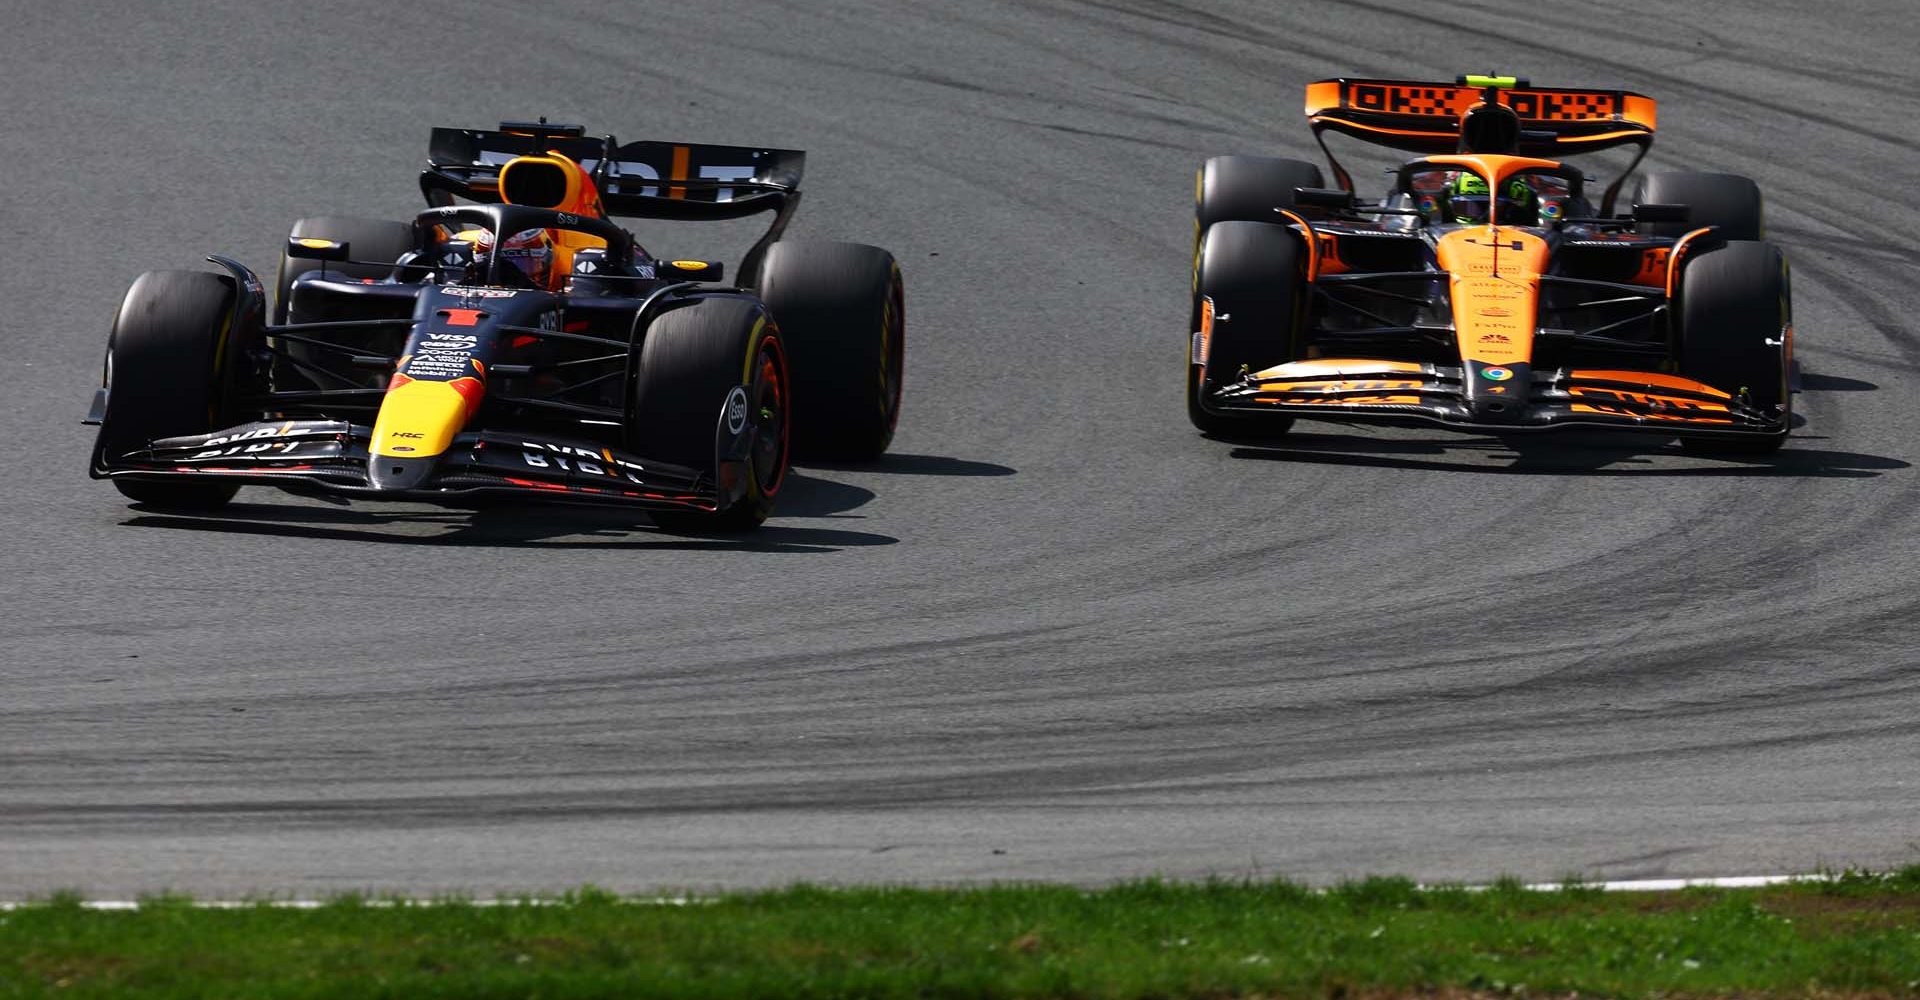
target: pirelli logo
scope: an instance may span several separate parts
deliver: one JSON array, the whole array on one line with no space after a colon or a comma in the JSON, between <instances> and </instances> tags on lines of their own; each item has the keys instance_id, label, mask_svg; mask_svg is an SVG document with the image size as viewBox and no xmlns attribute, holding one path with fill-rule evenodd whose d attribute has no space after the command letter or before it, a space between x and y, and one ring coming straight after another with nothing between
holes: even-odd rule
<instances>
[{"instance_id":1,"label":"pirelli logo","mask_svg":"<svg viewBox=\"0 0 1920 1000\"><path fill-rule=\"evenodd\" d=\"M1345 96L1344 106L1358 110L1425 117L1452 118L1460 116L1481 99L1481 92L1472 88L1424 85L1353 83ZM1567 91L1511 90L1502 94L1502 102L1524 120L1541 121L1592 121L1617 119L1623 114L1623 94L1604 91Z\"/></svg>"}]
</instances>

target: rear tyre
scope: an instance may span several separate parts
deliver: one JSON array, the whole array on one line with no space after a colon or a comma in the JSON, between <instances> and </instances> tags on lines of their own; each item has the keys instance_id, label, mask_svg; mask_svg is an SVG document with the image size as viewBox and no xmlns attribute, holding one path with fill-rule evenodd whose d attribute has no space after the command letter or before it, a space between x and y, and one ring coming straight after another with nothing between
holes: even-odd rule
<instances>
[{"instance_id":1,"label":"rear tyre","mask_svg":"<svg viewBox=\"0 0 1920 1000\"><path fill-rule=\"evenodd\" d=\"M1200 405L1205 394L1241 378L1241 373L1258 371L1297 358L1296 334L1305 293L1299 236L1282 225L1228 220L1208 228L1203 236L1196 277L1195 314L1199 315L1204 299L1212 302L1214 316L1210 335L1190 337L1187 385L1187 409L1192 424L1205 434L1237 436L1278 436L1290 430L1291 416L1230 416L1210 412Z\"/></svg>"},{"instance_id":2,"label":"rear tyre","mask_svg":"<svg viewBox=\"0 0 1920 1000\"><path fill-rule=\"evenodd\" d=\"M1726 240L1751 241L1764 239L1763 201L1758 184L1745 176L1721 173L1687 172L1662 172L1648 175L1637 185L1634 204L1686 204L1692 209L1687 222L1639 223L1635 229L1642 234L1676 237L1705 226L1717 226Z\"/></svg>"},{"instance_id":3,"label":"rear tyre","mask_svg":"<svg viewBox=\"0 0 1920 1000\"><path fill-rule=\"evenodd\" d=\"M1750 403L1764 412L1778 413L1781 431L1738 436L1682 437L1683 448L1695 453L1764 454L1778 450L1785 441L1791 418L1791 397L1787 381L1791 358L1791 298L1789 272L1783 254L1770 242L1734 241L1687 261L1680 282L1681 331L1679 369L1684 376L1736 394L1745 393Z\"/></svg>"},{"instance_id":4,"label":"rear tyre","mask_svg":"<svg viewBox=\"0 0 1920 1000\"><path fill-rule=\"evenodd\" d=\"M1325 185L1319 166L1305 161L1268 157L1231 155L1211 157L1201 168L1196 183L1196 221L1199 232L1222 221L1282 222L1275 208L1294 208L1294 188L1319 188Z\"/></svg>"},{"instance_id":5,"label":"rear tyre","mask_svg":"<svg viewBox=\"0 0 1920 1000\"><path fill-rule=\"evenodd\" d=\"M893 255L879 248L851 243L781 241L770 246L758 280L758 292L779 327L782 342L791 355L795 450L805 457L849 461L873 460L885 453L895 433L902 404L905 324L903 278Z\"/></svg>"},{"instance_id":6,"label":"rear tyre","mask_svg":"<svg viewBox=\"0 0 1920 1000\"><path fill-rule=\"evenodd\" d=\"M759 302L744 296L715 296L666 312L651 323L643 344L632 391L634 403L628 429L628 446L639 456L723 474L716 466L720 435L729 435L727 408L736 387L746 386L744 493L713 515L668 511L651 514L656 524L672 531L748 531L759 526L771 512L788 470L791 420L788 370L780 336Z\"/></svg>"},{"instance_id":7,"label":"rear tyre","mask_svg":"<svg viewBox=\"0 0 1920 1000\"><path fill-rule=\"evenodd\" d=\"M351 217L321 216L302 218L294 223L288 238L315 238L348 243L353 261L394 262L414 248L411 223ZM272 323L283 324L289 321L292 283L297 276L323 268L351 279L384 278L393 272L391 264L338 263L289 258L283 254L277 276Z\"/></svg>"},{"instance_id":8,"label":"rear tyre","mask_svg":"<svg viewBox=\"0 0 1920 1000\"><path fill-rule=\"evenodd\" d=\"M229 276L199 271L158 271L142 274L130 288L115 318L108 349L106 372L108 402L99 433L99 452L108 461L160 439L212 432L227 415L227 365L237 363L224 348L232 340L231 322L235 287ZM130 500L162 508L207 511L228 503L238 491L238 485L220 482L143 480L117 476L111 481Z\"/></svg>"}]
</instances>

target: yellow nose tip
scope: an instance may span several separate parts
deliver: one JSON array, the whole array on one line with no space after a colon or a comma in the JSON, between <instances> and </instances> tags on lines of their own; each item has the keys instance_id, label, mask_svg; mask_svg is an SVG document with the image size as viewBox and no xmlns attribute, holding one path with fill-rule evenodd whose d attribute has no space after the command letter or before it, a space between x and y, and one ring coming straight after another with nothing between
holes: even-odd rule
<instances>
[{"instance_id":1,"label":"yellow nose tip","mask_svg":"<svg viewBox=\"0 0 1920 1000\"><path fill-rule=\"evenodd\" d=\"M388 390L373 429L373 455L400 458L424 458L443 454L466 422L479 397L480 383L476 378L462 378L449 381L400 380L396 377L396 384Z\"/></svg>"}]
</instances>

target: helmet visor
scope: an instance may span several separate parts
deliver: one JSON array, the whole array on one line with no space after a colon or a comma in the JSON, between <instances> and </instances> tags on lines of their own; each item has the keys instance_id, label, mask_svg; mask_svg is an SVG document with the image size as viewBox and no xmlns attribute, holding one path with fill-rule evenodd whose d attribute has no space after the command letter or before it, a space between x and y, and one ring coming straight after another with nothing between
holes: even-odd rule
<instances>
[{"instance_id":1,"label":"helmet visor","mask_svg":"<svg viewBox=\"0 0 1920 1000\"><path fill-rule=\"evenodd\" d=\"M1483 224L1488 221L1491 199L1486 195L1454 195L1449 202L1450 213L1454 222L1472 224Z\"/></svg>"},{"instance_id":2,"label":"helmet visor","mask_svg":"<svg viewBox=\"0 0 1920 1000\"><path fill-rule=\"evenodd\" d=\"M1479 225L1489 222L1489 207L1492 200L1486 195L1454 195L1449 202L1452 217L1454 222ZM1525 201L1503 195L1498 200L1500 219L1505 224L1532 224L1528 217L1535 212ZM1515 220L1528 220L1519 223Z\"/></svg>"},{"instance_id":3,"label":"helmet visor","mask_svg":"<svg viewBox=\"0 0 1920 1000\"><path fill-rule=\"evenodd\" d=\"M499 248L498 253L504 263L513 265L524 275L528 282L537 287L545 287L551 274L554 255L551 243L544 230L536 229L521 232L510 238Z\"/></svg>"}]
</instances>

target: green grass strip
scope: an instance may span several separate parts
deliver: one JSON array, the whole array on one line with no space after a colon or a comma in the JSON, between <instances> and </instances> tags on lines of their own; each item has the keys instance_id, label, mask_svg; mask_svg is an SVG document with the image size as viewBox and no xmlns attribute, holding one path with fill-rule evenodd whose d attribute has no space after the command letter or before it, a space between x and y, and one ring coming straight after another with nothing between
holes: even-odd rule
<instances>
[{"instance_id":1,"label":"green grass strip","mask_svg":"<svg viewBox=\"0 0 1920 1000\"><path fill-rule=\"evenodd\" d=\"M1045 884L959 889L801 887L712 897L692 906L664 906L586 890L540 905L379 905L347 897L316 908L203 909L182 898L151 899L136 911L102 912L62 897L0 913L0 997L493 998L1142 998L1479 996L1780 997L1920 997L1920 865L1891 874L1749 889L1695 889L1666 893L1606 892L1577 886L1542 893L1503 883L1485 891L1418 888L1406 880L1373 879L1318 891L1283 882L1131 883L1097 891Z\"/></svg>"}]
</instances>

